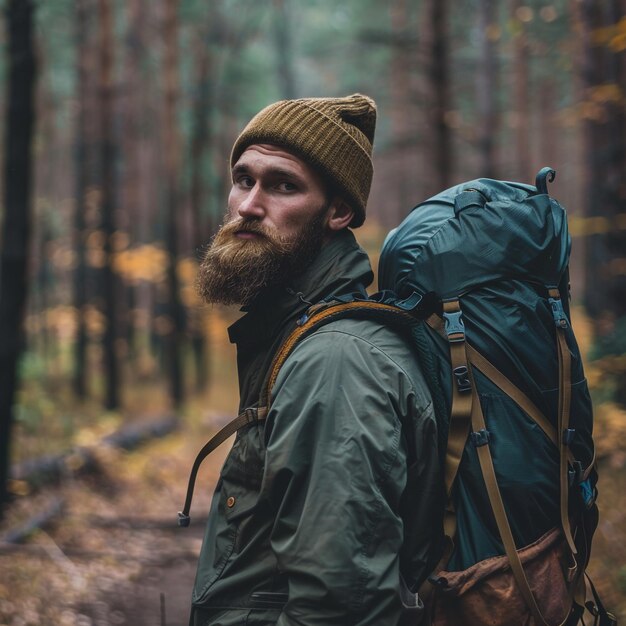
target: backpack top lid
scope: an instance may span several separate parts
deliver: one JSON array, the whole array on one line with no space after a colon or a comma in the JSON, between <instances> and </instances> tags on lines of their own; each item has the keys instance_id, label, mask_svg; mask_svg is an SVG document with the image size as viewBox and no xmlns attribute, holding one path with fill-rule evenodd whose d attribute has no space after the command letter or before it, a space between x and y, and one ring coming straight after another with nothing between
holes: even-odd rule
<instances>
[{"instance_id":1,"label":"backpack top lid","mask_svg":"<svg viewBox=\"0 0 626 626\"><path fill-rule=\"evenodd\" d=\"M382 248L379 266L379 289L392 289L398 296L407 297L414 291L422 294L434 292L444 299L460 296L482 284L503 279L521 279L548 285L558 285L567 267L571 243L564 209L553 199L530 185L486 179L478 179L449 188L415 207L399 226L388 234Z\"/></svg>"}]
</instances>

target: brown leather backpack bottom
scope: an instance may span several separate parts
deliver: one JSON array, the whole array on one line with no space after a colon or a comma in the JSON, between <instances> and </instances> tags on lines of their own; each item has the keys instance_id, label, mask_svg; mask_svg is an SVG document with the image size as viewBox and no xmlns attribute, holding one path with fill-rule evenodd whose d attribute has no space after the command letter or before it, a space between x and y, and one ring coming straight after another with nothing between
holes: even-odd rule
<instances>
[{"instance_id":1,"label":"brown leather backpack bottom","mask_svg":"<svg viewBox=\"0 0 626 626\"><path fill-rule=\"evenodd\" d=\"M439 626L536 626L518 587L505 555L484 560L463 571L454 572L440 571L436 576L448 582L435 593L431 625ZM518 551L525 572L538 606L548 624L557 626L565 621L572 608L572 595L571 586L576 569L566 562L571 559L559 528L555 528L530 545Z\"/></svg>"}]
</instances>

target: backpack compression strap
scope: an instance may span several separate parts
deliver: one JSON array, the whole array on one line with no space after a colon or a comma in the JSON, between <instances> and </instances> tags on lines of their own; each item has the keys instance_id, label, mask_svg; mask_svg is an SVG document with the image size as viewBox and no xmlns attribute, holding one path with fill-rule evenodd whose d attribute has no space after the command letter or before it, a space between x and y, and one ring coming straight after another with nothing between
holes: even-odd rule
<instances>
[{"instance_id":1,"label":"backpack compression strap","mask_svg":"<svg viewBox=\"0 0 626 626\"><path fill-rule=\"evenodd\" d=\"M556 328L559 374L558 430L560 457L560 505L563 530L570 549L573 554L577 553L572 535L568 509L569 482L568 463L568 455L569 447L575 431L569 428L571 397L571 358L565 334L565 330L570 326L564 311L559 290L555 287L548 287L548 293Z\"/></svg>"}]
</instances>

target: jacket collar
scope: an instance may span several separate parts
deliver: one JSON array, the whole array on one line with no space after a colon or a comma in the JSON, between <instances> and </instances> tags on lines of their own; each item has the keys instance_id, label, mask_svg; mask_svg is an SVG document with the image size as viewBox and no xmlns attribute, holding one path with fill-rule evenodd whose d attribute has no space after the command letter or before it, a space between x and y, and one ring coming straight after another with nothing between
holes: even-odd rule
<instances>
[{"instance_id":1,"label":"jacket collar","mask_svg":"<svg viewBox=\"0 0 626 626\"><path fill-rule=\"evenodd\" d=\"M242 309L246 314L228 328L230 341L239 345L259 345L271 342L285 325L296 321L309 306L332 294L346 294L363 290L373 281L373 275L367 254L358 244L352 232L346 229L334 235L322 248L318 256L304 273L292 280L289 285L266 290L251 306Z\"/></svg>"}]
</instances>

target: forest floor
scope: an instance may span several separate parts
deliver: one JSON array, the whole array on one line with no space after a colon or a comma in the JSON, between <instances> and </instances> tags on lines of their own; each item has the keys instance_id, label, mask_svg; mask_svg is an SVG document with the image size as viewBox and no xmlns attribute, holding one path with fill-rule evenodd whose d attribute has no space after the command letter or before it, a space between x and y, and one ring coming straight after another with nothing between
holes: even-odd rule
<instances>
[{"instance_id":1,"label":"forest floor","mask_svg":"<svg viewBox=\"0 0 626 626\"><path fill-rule=\"evenodd\" d=\"M104 626L120 624L139 626L187 626L191 591L210 498L229 443L207 460L200 471L194 497L191 527L177 527L177 511L182 508L189 470L202 438L215 429L221 420L219 416L208 416L204 427L186 427L180 432L152 442L133 452L105 449L99 452L98 471L71 482L15 501L0 527L0 535L22 524L33 512L42 511L60 500L64 502L64 512L49 528L36 531L24 545L0 546L0 624L8 626Z\"/></svg>"}]
</instances>

